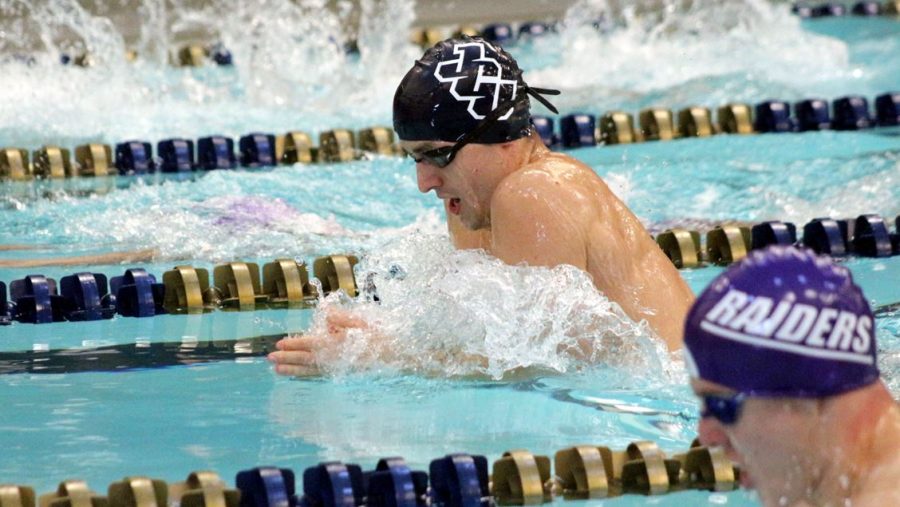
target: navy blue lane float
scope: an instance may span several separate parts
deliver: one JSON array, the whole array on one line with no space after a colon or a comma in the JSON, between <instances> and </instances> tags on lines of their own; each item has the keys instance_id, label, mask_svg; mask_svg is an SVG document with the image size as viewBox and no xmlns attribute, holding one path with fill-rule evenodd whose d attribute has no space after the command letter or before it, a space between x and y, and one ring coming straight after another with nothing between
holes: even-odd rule
<instances>
[{"instance_id":1,"label":"navy blue lane float","mask_svg":"<svg viewBox=\"0 0 900 507\"><path fill-rule=\"evenodd\" d=\"M854 228L853 241L853 249L857 255L868 257L887 257L893 254L891 238L885 221L881 216L873 214L859 216L856 220Z\"/></svg>"},{"instance_id":2,"label":"navy blue lane float","mask_svg":"<svg viewBox=\"0 0 900 507\"><path fill-rule=\"evenodd\" d=\"M846 238L846 233L843 232L839 222L830 218L816 218L805 225L803 231L803 244L819 254L828 255L832 257L844 257L848 252Z\"/></svg>"},{"instance_id":3,"label":"navy blue lane float","mask_svg":"<svg viewBox=\"0 0 900 507\"><path fill-rule=\"evenodd\" d=\"M869 111L867 98L860 96L848 96L835 99L833 103L834 116L833 125L834 130L856 130L867 129L874 126Z\"/></svg>"},{"instance_id":4,"label":"navy blue lane float","mask_svg":"<svg viewBox=\"0 0 900 507\"><path fill-rule=\"evenodd\" d=\"M751 230L751 249L760 249L765 248L771 245L791 245L797 242L796 226L792 223L787 223L779 221L768 221L753 226Z\"/></svg>"},{"instance_id":5,"label":"navy blue lane float","mask_svg":"<svg viewBox=\"0 0 900 507\"><path fill-rule=\"evenodd\" d=\"M277 164L275 153L275 138L274 134L252 133L239 138L239 147L241 154L241 166L253 168L268 166L273 166Z\"/></svg>"},{"instance_id":6,"label":"navy blue lane float","mask_svg":"<svg viewBox=\"0 0 900 507\"><path fill-rule=\"evenodd\" d=\"M160 169L164 172L168 173L192 171L195 167L194 146L193 140L177 138L173 138L160 141L157 145L157 153L160 158Z\"/></svg>"},{"instance_id":7,"label":"navy blue lane float","mask_svg":"<svg viewBox=\"0 0 900 507\"><path fill-rule=\"evenodd\" d=\"M558 149L560 146L560 139L556 134L554 121L552 118L545 116L533 116L532 120L535 130L541 138L545 145L552 149Z\"/></svg>"},{"instance_id":8,"label":"navy blue lane float","mask_svg":"<svg viewBox=\"0 0 900 507\"><path fill-rule=\"evenodd\" d=\"M7 325L11 324L10 306L7 300L7 288L5 283L0 282L0 325Z\"/></svg>"},{"instance_id":9,"label":"navy blue lane float","mask_svg":"<svg viewBox=\"0 0 900 507\"><path fill-rule=\"evenodd\" d=\"M851 10L852 14L859 16L877 16L882 14L882 8L880 2L873 0L868 0L866 1L861 1L854 4Z\"/></svg>"},{"instance_id":10,"label":"navy blue lane float","mask_svg":"<svg viewBox=\"0 0 900 507\"><path fill-rule=\"evenodd\" d=\"M755 105L755 114L754 127L756 131L763 133L779 133L790 132L794 130L794 123L790 116L790 109L787 103L779 100L770 100Z\"/></svg>"},{"instance_id":11,"label":"navy blue lane float","mask_svg":"<svg viewBox=\"0 0 900 507\"><path fill-rule=\"evenodd\" d=\"M215 43L207 47L207 51L208 57L220 66L231 66L233 63L233 57L231 52L221 43Z\"/></svg>"},{"instance_id":12,"label":"navy blue lane float","mask_svg":"<svg viewBox=\"0 0 900 507\"><path fill-rule=\"evenodd\" d=\"M105 274L82 272L60 278L60 292L66 303L64 313L66 320L71 321L90 321L113 318L116 309L108 295L108 284Z\"/></svg>"},{"instance_id":13,"label":"navy blue lane float","mask_svg":"<svg viewBox=\"0 0 900 507\"><path fill-rule=\"evenodd\" d=\"M149 142L137 141L128 141L117 144L115 148L115 165L120 174L124 175L131 174L145 174L154 170L154 165L152 156L151 145Z\"/></svg>"},{"instance_id":14,"label":"navy blue lane float","mask_svg":"<svg viewBox=\"0 0 900 507\"><path fill-rule=\"evenodd\" d=\"M292 470L273 467L260 467L251 470L243 471L237 474L235 483L237 488L241 491L240 507L295 507L298 503L295 487L295 476Z\"/></svg>"},{"instance_id":15,"label":"navy blue lane float","mask_svg":"<svg viewBox=\"0 0 900 507\"><path fill-rule=\"evenodd\" d=\"M205 170L228 169L235 168L237 164L234 151L234 143L233 139L223 136L216 136L205 137L198 139L197 152L198 164L200 168Z\"/></svg>"},{"instance_id":16,"label":"navy blue lane float","mask_svg":"<svg viewBox=\"0 0 900 507\"><path fill-rule=\"evenodd\" d=\"M846 8L843 4L837 3L824 3L816 6L812 8L811 17L816 18L821 17L844 16L847 12Z\"/></svg>"},{"instance_id":17,"label":"navy blue lane float","mask_svg":"<svg viewBox=\"0 0 900 507\"><path fill-rule=\"evenodd\" d=\"M514 33L511 25L504 23L499 23L495 24L490 24L484 27L482 31L482 36L487 41L501 45L505 45L514 41Z\"/></svg>"},{"instance_id":18,"label":"navy blue lane float","mask_svg":"<svg viewBox=\"0 0 900 507\"><path fill-rule=\"evenodd\" d=\"M792 13L797 16L801 18L812 18L812 6L805 4L799 3L792 6Z\"/></svg>"},{"instance_id":19,"label":"navy blue lane float","mask_svg":"<svg viewBox=\"0 0 900 507\"><path fill-rule=\"evenodd\" d=\"M886 93L877 97L875 102L876 108L876 116L879 125L884 126L895 126L900 125L900 92L894 92L892 93Z\"/></svg>"},{"instance_id":20,"label":"navy blue lane float","mask_svg":"<svg viewBox=\"0 0 900 507\"><path fill-rule=\"evenodd\" d=\"M64 317L65 301L57 292L56 280L40 275L29 275L22 279L11 282L9 287L10 299L15 303L15 319L20 322L35 323L47 323L63 321Z\"/></svg>"},{"instance_id":21,"label":"navy blue lane float","mask_svg":"<svg viewBox=\"0 0 900 507\"><path fill-rule=\"evenodd\" d=\"M797 129L802 132L803 131L826 130L831 128L831 120L828 102L822 99L807 99L795 104L794 108L797 125Z\"/></svg>"},{"instance_id":22,"label":"navy blue lane float","mask_svg":"<svg viewBox=\"0 0 900 507\"><path fill-rule=\"evenodd\" d=\"M110 279L110 292L115 295L114 303L118 314L128 317L152 317L156 315L166 313L163 304L165 292L165 288L163 284L157 282L155 277L142 268L127 269L123 276L114 277Z\"/></svg>"},{"instance_id":23,"label":"navy blue lane float","mask_svg":"<svg viewBox=\"0 0 900 507\"><path fill-rule=\"evenodd\" d=\"M589 114L571 114L562 117L560 121L560 135L563 148L574 148L596 146L596 116Z\"/></svg>"},{"instance_id":24,"label":"navy blue lane float","mask_svg":"<svg viewBox=\"0 0 900 507\"><path fill-rule=\"evenodd\" d=\"M518 31L518 38L526 40L543 36L551 31L551 27L547 23L539 22L525 22L520 25Z\"/></svg>"},{"instance_id":25,"label":"navy blue lane float","mask_svg":"<svg viewBox=\"0 0 900 507\"><path fill-rule=\"evenodd\" d=\"M325 462L305 470L303 474L303 495L300 500L299 505L303 507L358 507L364 504L365 498L365 483L363 473L360 467L355 464L345 464L338 462Z\"/></svg>"},{"instance_id":26,"label":"navy blue lane float","mask_svg":"<svg viewBox=\"0 0 900 507\"><path fill-rule=\"evenodd\" d=\"M489 487L488 474L488 463L486 457L463 454L453 454L431 461L429 472L431 484L431 506L436 507L490 507L492 503Z\"/></svg>"},{"instance_id":27,"label":"navy blue lane float","mask_svg":"<svg viewBox=\"0 0 900 507\"><path fill-rule=\"evenodd\" d=\"M366 472L364 476L366 487L366 507L426 507L427 501L428 475L422 471L414 471L409 468L402 457L392 457L379 460L374 471Z\"/></svg>"},{"instance_id":28,"label":"navy blue lane float","mask_svg":"<svg viewBox=\"0 0 900 507\"><path fill-rule=\"evenodd\" d=\"M897 232L891 234L891 242L893 251L895 255L900 255L900 214L895 219L895 231Z\"/></svg>"}]
</instances>

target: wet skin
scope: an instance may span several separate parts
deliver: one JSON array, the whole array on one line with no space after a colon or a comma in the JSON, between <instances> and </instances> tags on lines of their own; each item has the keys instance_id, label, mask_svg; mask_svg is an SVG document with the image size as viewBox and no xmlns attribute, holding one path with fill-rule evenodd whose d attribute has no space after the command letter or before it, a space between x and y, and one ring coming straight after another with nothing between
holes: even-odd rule
<instances>
[{"instance_id":1,"label":"wet skin","mask_svg":"<svg viewBox=\"0 0 900 507\"><path fill-rule=\"evenodd\" d=\"M682 323L694 296L675 268L634 215L589 167L569 156L550 152L535 135L511 142L491 145L470 144L461 149L450 164L442 168L425 161L416 164L418 187L424 193L432 191L445 202L452 239L458 248L480 247L506 263L540 266L574 265L590 274L596 287L635 321L646 320L671 351L682 347ZM307 336L279 341L279 351L270 356L278 373L290 375L307 373L315 364L315 350L335 343L333 337ZM452 144L443 142L404 142L400 146L407 152L413 154Z\"/></svg>"},{"instance_id":2,"label":"wet skin","mask_svg":"<svg viewBox=\"0 0 900 507\"><path fill-rule=\"evenodd\" d=\"M822 399L776 398L749 397L745 402L740 417L735 424L724 425L713 417L701 418L697 430L702 445L722 447L730 459L741 467L742 486L756 488L765 506L855 506L900 505L900 491L896 487L900 478L900 410L881 381L845 394ZM734 394L728 387L694 378L690 383L697 397L710 394Z\"/></svg>"}]
</instances>

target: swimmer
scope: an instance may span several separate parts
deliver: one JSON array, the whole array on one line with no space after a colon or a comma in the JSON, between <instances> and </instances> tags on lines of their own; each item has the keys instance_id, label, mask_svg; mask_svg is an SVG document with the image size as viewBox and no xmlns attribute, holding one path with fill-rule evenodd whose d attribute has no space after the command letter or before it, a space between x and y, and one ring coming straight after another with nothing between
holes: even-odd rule
<instances>
[{"instance_id":1,"label":"swimmer","mask_svg":"<svg viewBox=\"0 0 900 507\"><path fill-rule=\"evenodd\" d=\"M556 111L542 95L555 92L528 87L515 60L502 49L477 37L446 40L429 49L404 77L394 96L394 127L404 152L415 161L419 190L424 193L432 191L445 202L451 236L457 248L479 247L506 263L550 267L568 263L590 273L596 287L636 322L645 320L672 351L682 346L682 324L694 294L637 218L592 169L568 155L550 152L532 127L529 96ZM333 319L330 336L306 336L281 340L278 351L269 356L279 374L307 374L315 364L315 352L345 335L345 323L355 327L360 323L346 314Z\"/></svg>"},{"instance_id":2,"label":"swimmer","mask_svg":"<svg viewBox=\"0 0 900 507\"><path fill-rule=\"evenodd\" d=\"M706 446L721 446L732 460L740 465L743 486L756 488L765 506L900 506L900 408L879 376L873 314L866 299L847 269L809 251L790 247L774 247L753 253L714 280L696 301L685 324L685 362L691 377L691 387L702 403L699 439Z\"/></svg>"}]
</instances>

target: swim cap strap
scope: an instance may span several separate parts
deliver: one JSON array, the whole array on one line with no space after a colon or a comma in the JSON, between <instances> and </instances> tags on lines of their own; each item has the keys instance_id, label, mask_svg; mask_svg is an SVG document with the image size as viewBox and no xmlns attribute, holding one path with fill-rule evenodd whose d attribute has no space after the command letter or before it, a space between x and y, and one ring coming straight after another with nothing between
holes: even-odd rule
<instances>
[{"instance_id":1,"label":"swim cap strap","mask_svg":"<svg viewBox=\"0 0 900 507\"><path fill-rule=\"evenodd\" d=\"M559 90L531 87L526 84L525 87L526 92L555 114L559 114L557 108L542 95L558 95L561 93Z\"/></svg>"}]
</instances>

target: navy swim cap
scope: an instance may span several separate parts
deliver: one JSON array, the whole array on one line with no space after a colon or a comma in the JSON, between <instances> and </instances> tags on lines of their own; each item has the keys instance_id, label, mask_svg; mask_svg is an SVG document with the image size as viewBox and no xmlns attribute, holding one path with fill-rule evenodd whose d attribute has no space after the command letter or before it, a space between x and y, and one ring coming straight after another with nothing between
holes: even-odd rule
<instances>
[{"instance_id":1,"label":"navy swim cap","mask_svg":"<svg viewBox=\"0 0 900 507\"><path fill-rule=\"evenodd\" d=\"M395 94L393 106L393 119L394 129L401 140L416 141L436 140L455 142L474 129L496 109L500 108L498 120L481 132L475 142L485 144L509 142L528 135L531 127L529 94L551 109L557 110L539 94L557 94L557 91L531 88L524 82L521 71L513 57L501 48L482 39L463 36L461 38L444 40L426 51L402 80Z\"/></svg>"},{"instance_id":2,"label":"navy swim cap","mask_svg":"<svg viewBox=\"0 0 900 507\"><path fill-rule=\"evenodd\" d=\"M753 251L746 258L717 277L699 297L688 314L685 327L685 360L691 376L724 385L739 392L761 396L824 397L838 394L871 384L879 378L873 313L860 288L854 283L850 271L808 250L782 246L774 246L764 250Z\"/></svg>"}]
</instances>

